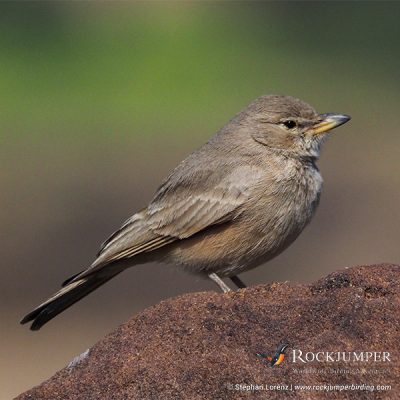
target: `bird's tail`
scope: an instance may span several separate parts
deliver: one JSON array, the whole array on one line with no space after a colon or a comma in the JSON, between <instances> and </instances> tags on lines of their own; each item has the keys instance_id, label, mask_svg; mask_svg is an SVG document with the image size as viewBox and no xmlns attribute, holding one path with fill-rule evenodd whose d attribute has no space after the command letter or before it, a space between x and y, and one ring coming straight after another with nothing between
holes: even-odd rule
<instances>
[{"instance_id":1,"label":"bird's tail","mask_svg":"<svg viewBox=\"0 0 400 400\"><path fill-rule=\"evenodd\" d=\"M63 311L96 289L121 272L123 270L115 268L106 274L94 274L86 276L81 279L77 279L67 284L46 301L41 304L23 318L19 323L23 324L33 320L30 330L39 330L43 325Z\"/></svg>"}]
</instances>

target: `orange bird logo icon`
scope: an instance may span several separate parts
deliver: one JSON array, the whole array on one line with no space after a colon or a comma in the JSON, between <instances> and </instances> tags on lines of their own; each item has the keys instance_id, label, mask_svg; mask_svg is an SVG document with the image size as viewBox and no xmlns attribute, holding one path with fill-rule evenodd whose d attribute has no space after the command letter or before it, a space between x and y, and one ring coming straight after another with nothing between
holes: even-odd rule
<instances>
[{"instance_id":1,"label":"orange bird logo icon","mask_svg":"<svg viewBox=\"0 0 400 400\"><path fill-rule=\"evenodd\" d=\"M257 353L257 357L258 356L264 359L263 361L268 360L269 364L272 366L277 366L281 364L284 361L285 355L284 353L287 347L289 346L288 343L283 343L278 346L278 347L275 353L272 357L267 355L268 354L261 353Z\"/></svg>"}]
</instances>

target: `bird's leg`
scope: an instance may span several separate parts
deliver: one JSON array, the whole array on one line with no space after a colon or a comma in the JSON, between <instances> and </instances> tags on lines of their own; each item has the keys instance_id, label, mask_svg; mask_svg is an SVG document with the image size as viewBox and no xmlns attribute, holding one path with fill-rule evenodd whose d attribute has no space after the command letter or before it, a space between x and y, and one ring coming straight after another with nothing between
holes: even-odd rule
<instances>
[{"instance_id":1,"label":"bird's leg","mask_svg":"<svg viewBox=\"0 0 400 400\"><path fill-rule=\"evenodd\" d=\"M231 277L230 276L231 281L240 289L242 288L246 288L247 287L245 283L237 276L236 275Z\"/></svg>"},{"instance_id":2,"label":"bird's leg","mask_svg":"<svg viewBox=\"0 0 400 400\"><path fill-rule=\"evenodd\" d=\"M224 293L231 291L231 290L222 280L216 273L212 273L208 275L210 279L212 279L220 288Z\"/></svg>"}]
</instances>

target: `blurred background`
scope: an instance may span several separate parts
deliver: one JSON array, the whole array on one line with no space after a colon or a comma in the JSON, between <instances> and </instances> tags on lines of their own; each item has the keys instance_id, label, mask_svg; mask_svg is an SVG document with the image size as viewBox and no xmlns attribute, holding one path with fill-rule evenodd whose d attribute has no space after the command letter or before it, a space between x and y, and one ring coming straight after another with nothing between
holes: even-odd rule
<instances>
[{"instance_id":1,"label":"blurred background","mask_svg":"<svg viewBox=\"0 0 400 400\"><path fill-rule=\"evenodd\" d=\"M132 315L163 299L192 291L215 290L213 284L162 265L142 265L117 277L37 332L32 332L17 322L28 311L55 291L64 279L90 264L102 241L130 215L148 203L161 180L186 155L199 146L258 95L287 93L307 101L320 112L340 112L352 115L352 122L335 131L325 147L319 164L326 184L315 220L285 253L264 266L241 276L250 285L273 281L311 282L341 267L382 262L399 262L400 182L399 170L400 40L400 2L278 2L217 2L146 2L47 2L0 3L0 85L1 90L0 127L1 268L0 385L3 399L12 397L47 378Z\"/></svg>"}]
</instances>

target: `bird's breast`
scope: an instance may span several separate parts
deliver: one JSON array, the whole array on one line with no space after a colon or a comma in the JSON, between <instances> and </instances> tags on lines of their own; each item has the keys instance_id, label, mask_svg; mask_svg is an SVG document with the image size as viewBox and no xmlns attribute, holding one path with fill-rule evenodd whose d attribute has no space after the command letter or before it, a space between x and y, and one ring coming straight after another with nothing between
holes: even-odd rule
<instances>
[{"instance_id":1,"label":"bird's breast","mask_svg":"<svg viewBox=\"0 0 400 400\"><path fill-rule=\"evenodd\" d=\"M250 236L258 238L250 252L255 257L262 257L266 255L270 258L279 253L294 241L311 219L314 214L319 201L322 185L322 178L318 170L311 166L304 166L296 164L289 164L272 178L267 179L264 186L260 185L254 192L252 200L241 218L243 229Z\"/></svg>"}]
</instances>

